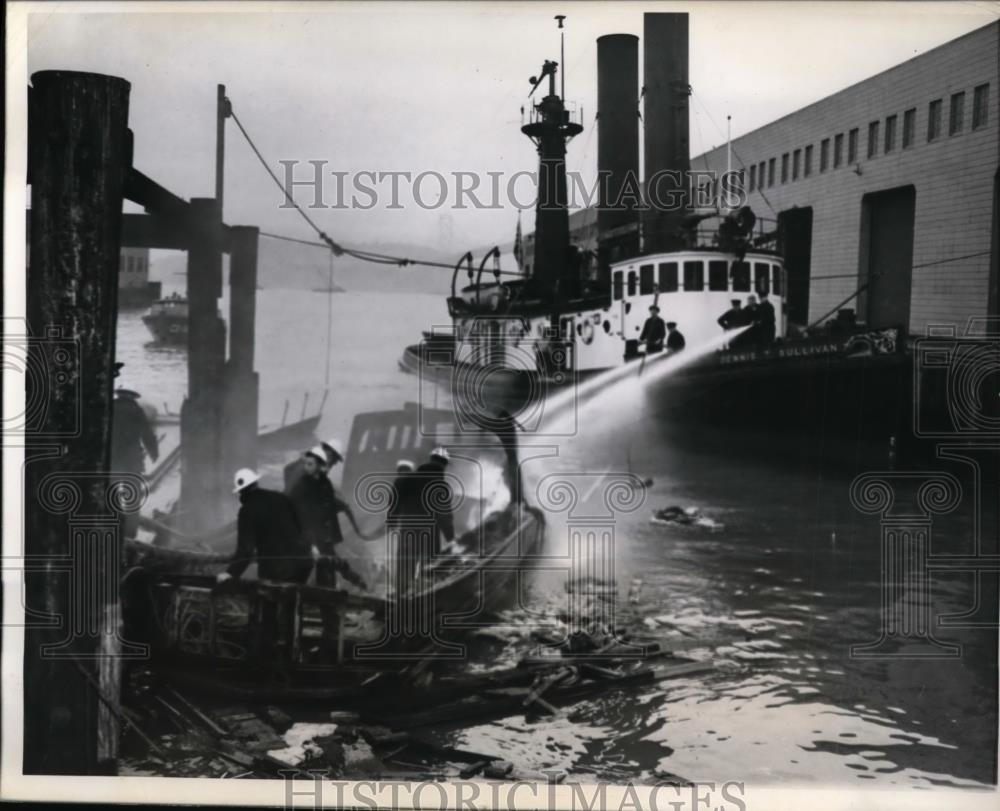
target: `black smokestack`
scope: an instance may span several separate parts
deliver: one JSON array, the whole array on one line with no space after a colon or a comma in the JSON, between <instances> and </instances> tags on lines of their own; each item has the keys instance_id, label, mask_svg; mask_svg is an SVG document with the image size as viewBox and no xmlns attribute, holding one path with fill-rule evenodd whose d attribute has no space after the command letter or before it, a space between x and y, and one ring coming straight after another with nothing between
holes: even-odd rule
<instances>
[{"instance_id":1,"label":"black smokestack","mask_svg":"<svg viewBox=\"0 0 1000 811\"><path fill-rule=\"evenodd\" d=\"M671 250L683 247L682 222L689 204L687 189L687 175L690 169L689 124L688 13L645 13L644 18L644 62L645 182L650 206L643 218L643 247L646 252ZM667 172L684 174L668 176Z\"/></svg>"},{"instance_id":2,"label":"black smokestack","mask_svg":"<svg viewBox=\"0 0 1000 811\"><path fill-rule=\"evenodd\" d=\"M599 250L599 281L608 283L608 263L639 254L638 221L634 198L624 193L627 179L633 195L638 189L639 170L638 57L638 37L628 34L610 34L597 39L598 103L598 139L599 205L597 215Z\"/></svg>"}]
</instances>

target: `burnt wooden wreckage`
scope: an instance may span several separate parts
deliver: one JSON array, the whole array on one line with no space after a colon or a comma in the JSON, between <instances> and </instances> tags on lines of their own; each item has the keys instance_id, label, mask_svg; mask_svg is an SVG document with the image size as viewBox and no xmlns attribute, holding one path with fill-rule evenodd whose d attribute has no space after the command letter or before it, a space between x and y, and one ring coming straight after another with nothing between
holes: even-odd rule
<instances>
[{"instance_id":1,"label":"burnt wooden wreckage","mask_svg":"<svg viewBox=\"0 0 1000 811\"><path fill-rule=\"evenodd\" d=\"M472 527L455 539L463 554L442 553L434 556L413 589L399 595L387 588L381 597L353 589L240 580L218 587L214 576L230 561L230 554L130 542L130 563L122 582L128 637L151 647L152 665L180 684L282 700L332 698L356 695L367 678L387 672L425 666L431 659L462 660L461 626L482 611L500 608L520 589L520 578L540 553L546 524L542 512L517 496L501 509L487 512L482 501L470 499L460 518ZM424 455L437 440L436 434L421 432L420 419L440 428L453 418L449 411L419 411L414 403L401 410L357 415L345 458L344 489L368 494L373 504L390 507L394 464L401 454ZM497 433L505 459L505 478L512 493L520 494L516 441L511 430ZM231 524L202 539L204 546L235 548L234 528ZM387 531L386 544L398 543L395 531ZM168 536L168 544L195 540Z\"/></svg>"}]
</instances>

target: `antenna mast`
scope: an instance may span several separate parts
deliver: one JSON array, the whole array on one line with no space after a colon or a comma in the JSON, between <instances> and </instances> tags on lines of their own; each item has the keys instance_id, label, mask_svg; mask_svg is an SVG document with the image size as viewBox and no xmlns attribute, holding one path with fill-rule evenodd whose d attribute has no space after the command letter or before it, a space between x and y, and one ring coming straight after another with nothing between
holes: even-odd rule
<instances>
[{"instance_id":1,"label":"antenna mast","mask_svg":"<svg viewBox=\"0 0 1000 811\"><path fill-rule=\"evenodd\" d=\"M560 63L562 67L560 76L561 86L561 90L560 94L564 102L566 97L565 90L566 64L565 59L564 38L565 34L564 29L564 21L567 15L555 15L555 20L557 21L560 32Z\"/></svg>"}]
</instances>

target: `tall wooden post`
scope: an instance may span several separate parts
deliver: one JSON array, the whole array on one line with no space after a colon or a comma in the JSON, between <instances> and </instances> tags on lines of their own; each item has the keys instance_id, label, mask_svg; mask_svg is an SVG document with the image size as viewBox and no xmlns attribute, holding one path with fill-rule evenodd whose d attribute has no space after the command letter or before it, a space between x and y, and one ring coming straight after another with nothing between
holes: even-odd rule
<instances>
[{"instance_id":1,"label":"tall wooden post","mask_svg":"<svg viewBox=\"0 0 1000 811\"><path fill-rule=\"evenodd\" d=\"M259 228L246 226L234 226L229 229L230 237L230 279L229 360L226 366L226 395L223 425L224 432L223 463L226 472L231 474L241 467L257 467L257 449L259 382L254 369L256 290Z\"/></svg>"},{"instance_id":2,"label":"tall wooden post","mask_svg":"<svg viewBox=\"0 0 1000 811\"><path fill-rule=\"evenodd\" d=\"M24 772L36 774L113 774L118 734L98 691L106 691L103 700L117 705L115 654L117 608L106 595L116 595L120 551L109 484L113 373L123 188L128 162L127 124L130 84L121 78L85 73L46 71L32 75L30 170L32 188L30 266L27 283L27 321L31 336L28 351L27 400L36 410L37 424L28 426L30 450L25 475L25 602L27 621L24 652ZM72 583L82 584L88 593L71 595Z\"/></svg>"},{"instance_id":3,"label":"tall wooden post","mask_svg":"<svg viewBox=\"0 0 1000 811\"><path fill-rule=\"evenodd\" d=\"M196 197L190 201L190 220L196 230L191 236L188 258L187 285L189 313L188 328L188 396L182 408L181 425L182 466L181 505L185 527L197 531L217 523L219 512L232 498L227 498L221 451L223 380L225 361L225 325L217 312L222 283L222 227L217 200Z\"/></svg>"},{"instance_id":4,"label":"tall wooden post","mask_svg":"<svg viewBox=\"0 0 1000 811\"><path fill-rule=\"evenodd\" d=\"M217 118L216 141L215 190L215 197L217 201L221 220L223 209L224 183L225 128L225 120L229 114L229 103L225 95L225 86L220 83L217 87Z\"/></svg>"}]
</instances>

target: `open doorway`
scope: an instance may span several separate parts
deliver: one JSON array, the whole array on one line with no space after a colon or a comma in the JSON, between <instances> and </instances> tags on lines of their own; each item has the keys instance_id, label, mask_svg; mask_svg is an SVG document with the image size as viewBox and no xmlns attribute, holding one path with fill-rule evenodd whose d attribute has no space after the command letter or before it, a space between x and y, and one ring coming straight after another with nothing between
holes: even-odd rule
<instances>
[{"instance_id":1,"label":"open doorway","mask_svg":"<svg viewBox=\"0 0 1000 811\"><path fill-rule=\"evenodd\" d=\"M785 309L789 323L805 326L808 322L813 211L811 207L802 207L783 211L778 214L778 225L780 237L780 249L784 256L787 285L785 301Z\"/></svg>"},{"instance_id":2,"label":"open doorway","mask_svg":"<svg viewBox=\"0 0 1000 811\"><path fill-rule=\"evenodd\" d=\"M861 245L859 283L868 285L863 294L861 310L869 326L878 327L898 326L907 329L910 322L914 224L915 212L915 187L912 185L865 195L862 200Z\"/></svg>"}]
</instances>

